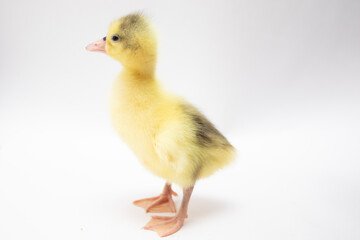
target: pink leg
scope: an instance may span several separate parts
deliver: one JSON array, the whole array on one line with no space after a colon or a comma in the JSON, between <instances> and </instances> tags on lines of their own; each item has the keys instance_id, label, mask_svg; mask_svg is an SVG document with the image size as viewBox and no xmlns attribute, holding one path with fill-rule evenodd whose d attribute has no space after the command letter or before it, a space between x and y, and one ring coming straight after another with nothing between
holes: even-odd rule
<instances>
[{"instance_id":1,"label":"pink leg","mask_svg":"<svg viewBox=\"0 0 360 240\"><path fill-rule=\"evenodd\" d=\"M175 233L179 230L180 230L184 223L184 221L187 216L187 211L190 198L193 190L193 186L188 188L183 189L183 198L180 209L176 215L172 217L158 216L152 216L152 219L148 222L144 228L144 229L151 230L157 232L160 237L163 237L168 236Z\"/></svg>"},{"instance_id":2,"label":"pink leg","mask_svg":"<svg viewBox=\"0 0 360 240\"><path fill-rule=\"evenodd\" d=\"M150 212L156 212L160 213L165 212L176 212L176 208L174 202L172 198L172 195L177 196L177 195L171 188L171 184L167 183L166 183L164 188L162 194L156 197L148 198L135 201L133 203L137 206L141 207L145 209L147 213Z\"/></svg>"}]
</instances>

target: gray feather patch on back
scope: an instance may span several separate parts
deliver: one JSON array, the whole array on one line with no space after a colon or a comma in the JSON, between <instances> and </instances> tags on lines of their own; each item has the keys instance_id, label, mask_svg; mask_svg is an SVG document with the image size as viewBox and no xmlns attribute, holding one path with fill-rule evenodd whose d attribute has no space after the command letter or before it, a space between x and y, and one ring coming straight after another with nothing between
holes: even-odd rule
<instances>
[{"instance_id":1,"label":"gray feather patch on back","mask_svg":"<svg viewBox=\"0 0 360 240\"><path fill-rule=\"evenodd\" d=\"M215 127L205 116L194 107L189 104L183 104L181 106L185 114L186 114L190 117L194 124L195 128L195 130L196 138L199 144L204 147L227 147L232 145L227 141L227 140Z\"/></svg>"}]
</instances>

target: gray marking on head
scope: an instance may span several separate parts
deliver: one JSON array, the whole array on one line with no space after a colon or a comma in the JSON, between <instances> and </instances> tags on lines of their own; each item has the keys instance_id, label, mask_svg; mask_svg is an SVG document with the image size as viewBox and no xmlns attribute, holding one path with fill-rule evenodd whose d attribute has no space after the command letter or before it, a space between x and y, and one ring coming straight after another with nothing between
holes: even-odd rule
<instances>
[{"instance_id":1,"label":"gray marking on head","mask_svg":"<svg viewBox=\"0 0 360 240\"><path fill-rule=\"evenodd\" d=\"M125 31L133 29L142 24L142 18L140 14L131 14L126 16L123 19L123 21L120 27L121 29L121 30Z\"/></svg>"},{"instance_id":2,"label":"gray marking on head","mask_svg":"<svg viewBox=\"0 0 360 240\"><path fill-rule=\"evenodd\" d=\"M144 23L141 14L131 14L122 18L122 23L120 24L121 36L124 49L128 49L135 50L139 48L140 47L139 45L134 39L135 32L144 27Z\"/></svg>"}]
</instances>

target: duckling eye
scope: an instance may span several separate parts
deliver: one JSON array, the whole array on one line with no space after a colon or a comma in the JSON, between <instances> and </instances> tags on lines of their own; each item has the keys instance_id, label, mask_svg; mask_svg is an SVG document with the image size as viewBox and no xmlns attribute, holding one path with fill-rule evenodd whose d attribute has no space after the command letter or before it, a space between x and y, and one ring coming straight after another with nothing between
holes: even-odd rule
<instances>
[{"instance_id":1,"label":"duckling eye","mask_svg":"<svg viewBox=\"0 0 360 240\"><path fill-rule=\"evenodd\" d=\"M112 38L113 41L119 41L120 39L121 38L117 35L113 35Z\"/></svg>"},{"instance_id":2,"label":"duckling eye","mask_svg":"<svg viewBox=\"0 0 360 240\"><path fill-rule=\"evenodd\" d=\"M103 41L106 41L106 37L107 36L103 37Z\"/></svg>"}]
</instances>

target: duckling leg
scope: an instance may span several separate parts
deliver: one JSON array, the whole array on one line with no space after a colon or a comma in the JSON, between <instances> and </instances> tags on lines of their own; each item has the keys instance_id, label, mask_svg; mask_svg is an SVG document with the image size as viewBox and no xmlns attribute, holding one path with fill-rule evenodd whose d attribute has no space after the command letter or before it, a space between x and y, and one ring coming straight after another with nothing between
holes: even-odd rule
<instances>
[{"instance_id":1,"label":"duckling leg","mask_svg":"<svg viewBox=\"0 0 360 240\"><path fill-rule=\"evenodd\" d=\"M190 198L193 190L193 186L188 188L183 189L183 199L179 211L176 215L172 217L158 216L152 216L152 219L148 222L144 228L144 229L151 230L157 232L160 237L163 237L168 236L175 233L179 230L180 230L184 223L184 221L187 216L187 211Z\"/></svg>"},{"instance_id":2,"label":"duckling leg","mask_svg":"<svg viewBox=\"0 0 360 240\"><path fill-rule=\"evenodd\" d=\"M159 213L166 212L171 212L175 213L176 212L176 208L174 202L172 198L172 195L177 196L177 193L173 192L171 188L171 184L167 183L166 183L164 187L163 191L159 196L155 197L138 200L134 201L134 205L141 207L145 209L147 213L150 212L155 212Z\"/></svg>"}]
</instances>

